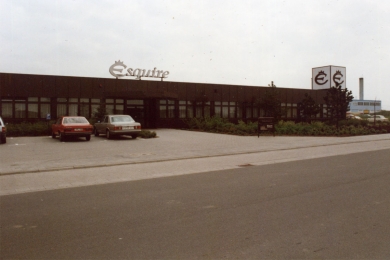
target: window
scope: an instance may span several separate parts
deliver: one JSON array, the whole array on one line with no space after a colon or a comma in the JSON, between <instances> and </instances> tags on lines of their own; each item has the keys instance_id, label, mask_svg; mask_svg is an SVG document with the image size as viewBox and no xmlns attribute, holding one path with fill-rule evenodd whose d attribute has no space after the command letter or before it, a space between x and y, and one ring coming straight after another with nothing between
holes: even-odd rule
<instances>
[{"instance_id":1,"label":"window","mask_svg":"<svg viewBox=\"0 0 390 260\"><path fill-rule=\"evenodd\" d=\"M15 102L15 118L26 118L26 100L24 99L16 99Z\"/></svg>"},{"instance_id":2,"label":"window","mask_svg":"<svg viewBox=\"0 0 390 260\"><path fill-rule=\"evenodd\" d=\"M281 103L281 116L282 118L286 118L287 116L287 114L286 103Z\"/></svg>"},{"instance_id":3,"label":"window","mask_svg":"<svg viewBox=\"0 0 390 260\"><path fill-rule=\"evenodd\" d=\"M89 99L82 98L81 100L80 98L80 116L84 116L84 117L88 118L90 117L89 104Z\"/></svg>"},{"instance_id":4,"label":"window","mask_svg":"<svg viewBox=\"0 0 390 260\"><path fill-rule=\"evenodd\" d=\"M142 100L127 100L126 104L129 105L142 105L142 106L144 105L144 101Z\"/></svg>"},{"instance_id":5,"label":"window","mask_svg":"<svg viewBox=\"0 0 390 260\"><path fill-rule=\"evenodd\" d=\"M252 118L252 110L253 108L251 103L250 105L246 107L246 118Z\"/></svg>"},{"instance_id":6,"label":"window","mask_svg":"<svg viewBox=\"0 0 390 260\"><path fill-rule=\"evenodd\" d=\"M194 113L193 112L193 106L191 102L189 101L179 101L179 118L192 118Z\"/></svg>"},{"instance_id":7,"label":"window","mask_svg":"<svg viewBox=\"0 0 390 260\"><path fill-rule=\"evenodd\" d=\"M66 116L67 114L66 104L57 104L57 117L62 116Z\"/></svg>"},{"instance_id":8,"label":"window","mask_svg":"<svg viewBox=\"0 0 390 260\"><path fill-rule=\"evenodd\" d=\"M258 109L259 109L257 104L253 103L248 103L246 107L246 118L258 118ZM240 113L241 115L241 112Z\"/></svg>"},{"instance_id":9,"label":"window","mask_svg":"<svg viewBox=\"0 0 390 260\"><path fill-rule=\"evenodd\" d=\"M292 105L292 117L295 118L297 117L297 105L298 104L294 103Z\"/></svg>"},{"instance_id":10,"label":"window","mask_svg":"<svg viewBox=\"0 0 390 260\"><path fill-rule=\"evenodd\" d=\"M11 118L13 117L12 108L12 100L4 100L3 98L2 103L2 116L5 118Z\"/></svg>"},{"instance_id":11,"label":"window","mask_svg":"<svg viewBox=\"0 0 390 260\"><path fill-rule=\"evenodd\" d=\"M16 98L15 100L11 99L2 99L2 106L1 104L2 112L2 116L5 118L18 118L22 119L31 118L29 119L46 118L47 113L50 113L50 98L29 97L27 98Z\"/></svg>"},{"instance_id":12,"label":"window","mask_svg":"<svg viewBox=\"0 0 390 260\"><path fill-rule=\"evenodd\" d=\"M77 116L78 114L78 104L69 104L69 111L68 115L71 116Z\"/></svg>"},{"instance_id":13,"label":"window","mask_svg":"<svg viewBox=\"0 0 390 260\"><path fill-rule=\"evenodd\" d=\"M91 117L93 117L95 113L99 112L98 111L98 107L99 109L101 100L99 99L91 99Z\"/></svg>"},{"instance_id":14,"label":"window","mask_svg":"<svg viewBox=\"0 0 390 260\"><path fill-rule=\"evenodd\" d=\"M200 103L196 103L195 108L195 117L200 118L204 117L203 116L203 110L202 103L198 104Z\"/></svg>"},{"instance_id":15,"label":"window","mask_svg":"<svg viewBox=\"0 0 390 260\"><path fill-rule=\"evenodd\" d=\"M28 106L28 110L27 115L28 113L28 118L38 118L38 103L33 103L35 104L29 103Z\"/></svg>"},{"instance_id":16,"label":"window","mask_svg":"<svg viewBox=\"0 0 390 260\"><path fill-rule=\"evenodd\" d=\"M124 112L124 100L122 99L106 99L106 110L107 114L123 114Z\"/></svg>"},{"instance_id":17,"label":"window","mask_svg":"<svg viewBox=\"0 0 390 260\"><path fill-rule=\"evenodd\" d=\"M236 106L236 102L229 102L229 118L236 118L237 116L236 114L237 110Z\"/></svg>"},{"instance_id":18,"label":"window","mask_svg":"<svg viewBox=\"0 0 390 260\"><path fill-rule=\"evenodd\" d=\"M222 102L222 117L224 118L228 118L229 116L229 111L228 102Z\"/></svg>"},{"instance_id":19,"label":"window","mask_svg":"<svg viewBox=\"0 0 390 260\"><path fill-rule=\"evenodd\" d=\"M237 108L237 102L229 102L225 101L223 102L217 101L213 104L215 104L215 114L224 118L236 118L237 116L237 112L238 110L239 112L239 117L241 117L242 111L240 107L239 111Z\"/></svg>"},{"instance_id":20,"label":"window","mask_svg":"<svg viewBox=\"0 0 390 260\"><path fill-rule=\"evenodd\" d=\"M47 115L50 114L50 104L46 104L42 103L40 105L40 118L46 118Z\"/></svg>"},{"instance_id":21,"label":"window","mask_svg":"<svg viewBox=\"0 0 390 260\"><path fill-rule=\"evenodd\" d=\"M211 110L210 106L210 102L204 102L203 107L204 109L203 113L204 111L204 117L210 117L211 113L210 110Z\"/></svg>"},{"instance_id":22,"label":"window","mask_svg":"<svg viewBox=\"0 0 390 260\"><path fill-rule=\"evenodd\" d=\"M51 114L50 98L44 97L40 97L39 109L39 117L47 119L46 118L48 114Z\"/></svg>"},{"instance_id":23,"label":"window","mask_svg":"<svg viewBox=\"0 0 390 260\"><path fill-rule=\"evenodd\" d=\"M57 98L57 117L64 116L66 116L68 112L67 111L67 98Z\"/></svg>"},{"instance_id":24,"label":"window","mask_svg":"<svg viewBox=\"0 0 390 260\"><path fill-rule=\"evenodd\" d=\"M106 104L106 113L109 114L114 114L114 110L115 106L113 105Z\"/></svg>"},{"instance_id":25,"label":"window","mask_svg":"<svg viewBox=\"0 0 390 260\"><path fill-rule=\"evenodd\" d=\"M160 118L174 118L175 116L175 112L174 114L175 108L175 101L171 100L160 100L160 107L159 105L160 111Z\"/></svg>"}]
</instances>

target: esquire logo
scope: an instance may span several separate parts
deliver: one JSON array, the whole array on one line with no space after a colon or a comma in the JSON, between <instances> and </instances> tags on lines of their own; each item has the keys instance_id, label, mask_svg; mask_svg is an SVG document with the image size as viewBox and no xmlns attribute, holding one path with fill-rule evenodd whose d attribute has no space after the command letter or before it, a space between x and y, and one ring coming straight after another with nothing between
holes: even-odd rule
<instances>
[{"instance_id":1,"label":"esquire logo","mask_svg":"<svg viewBox=\"0 0 390 260\"><path fill-rule=\"evenodd\" d=\"M120 77L131 76L135 76L136 78L134 79L139 79L140 81L141 77L144 77L161 78L161 79L165 78L169 75L169 71L157 70L156 66L153 70L139 69L141 68L132 69L134 68L129 68L126 70L127 66L123 63L124 62L119 60L114 62L114 64L110 66L109 71L111 75L117 78Z\"/></svg>"},{"instance_id":2,"label":"esquire logo","mask_svg":"<svg viewBox=\"0 0 390 260\"><path fill-rule=\"evenodd\" d=\"M325 89L330 88L333 86L341 86L342 88L346 88L346 68L341 66L336 66L331 65L327 66L319 67L312 69L312 88L315 89Z\"/></svg>"},{"instance_id":3,"label":"esquire logo","mask_svg":"<svg viewBox=\"0 0 390 260\"><path fill-rule=\"evenodd\" d=\"M318 85L323 85L327 83L329 81L326 79L327 75L324 71L320 71L315 78L315 83ZM343 74L339 71L341 70L337 70L334 74L332 78L334 83L338 86L344 83L344 80L341 81L342 77L343 79Z\"/></svg>"}]
</instances>

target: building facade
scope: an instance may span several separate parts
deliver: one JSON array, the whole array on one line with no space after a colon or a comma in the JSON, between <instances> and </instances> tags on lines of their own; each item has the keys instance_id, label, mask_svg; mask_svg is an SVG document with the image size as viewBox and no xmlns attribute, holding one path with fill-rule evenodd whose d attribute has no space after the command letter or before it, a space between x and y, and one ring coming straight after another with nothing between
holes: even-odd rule
<instances>
[{"instance_id":1,"label":"building facade","mask_svg":"<svg viewBox=\"0 0 390 260\"><path fill-rule=\"evenodd\" d=\"M379 100L352 100L354 101L350 102L350 112L356 114L360 114L365 113L367 114L372 113L376 113L381 111L382 110L381 101Z\"/></svg>"},{"instance_id":2,"label":"building facade","mask_svg":"<svg viewBox=\"0 0 390 260\"><path fill-rule=\"evenodd\" d=\"M142 124L144 128L156 128L163 127L178 128L185 127L185 120L195 117L204 117L218 115L233 122L255 120L259 117L264 116L264 111L258 107L258 102L270 87L264 87L233 85L174 82L162 81L80 77L0 73L0 115L8 122L38 121L53 120L62 115L77 115L84 116L89 119L93 117L94 113L100 105L105 105L108 114L129 114ZM321 112L316 116L320 119L326 117L326 111L323 98L326 94L325 90L278 88L283 113L282 118L286 120L299 120L298 104L304 97L305 93L309 93L317 103L321 105Z\"/></svg>"}]
</instances>

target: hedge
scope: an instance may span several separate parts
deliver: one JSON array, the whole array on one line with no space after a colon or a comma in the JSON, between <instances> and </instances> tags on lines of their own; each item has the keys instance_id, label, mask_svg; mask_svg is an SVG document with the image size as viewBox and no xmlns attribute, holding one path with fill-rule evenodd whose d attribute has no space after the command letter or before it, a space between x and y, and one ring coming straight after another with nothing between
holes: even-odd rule
<instances>
[{"instance_id":1,"label":"hedge","mask_svg":"<svg viewBox=\"0 0 390 260\"><path fill-rule=\"evenodd\" d=\"M339 127L322 122L300 123L296 123L293 121L279 121L275 126L275 134L280 135L318 136L348 136L374 134L390 133L390 123L386 122L377 123L375 126L364 120L351 119L350 120L339 121ZM192 118L187 121L188 128L191 129L209 132L222 133L238 135L257 135L257 122L250 122L246 123L240 120L238 124L234 124L225 119L218 116L214 117L198 118ZM266 132L261 132L262 135L271 134Z\"/></svg>"},{"instance_id":2,"label":"hedge","mask_svg":"<svg viewBox=\"0 0 390 260\"><path fill-rule=\"evenodd\" d=\"M51 122L38 122L34 123L24 122L17 124L8 124L6 125L7 129L7 136L13 137L22 136L47 136L51 135L51 125L55 122L53 121ZM157 137L157 136L156 132L147 130L141 130L141 131L138 136L142 138L152 138Z\"/></svg>"}]
</instances>

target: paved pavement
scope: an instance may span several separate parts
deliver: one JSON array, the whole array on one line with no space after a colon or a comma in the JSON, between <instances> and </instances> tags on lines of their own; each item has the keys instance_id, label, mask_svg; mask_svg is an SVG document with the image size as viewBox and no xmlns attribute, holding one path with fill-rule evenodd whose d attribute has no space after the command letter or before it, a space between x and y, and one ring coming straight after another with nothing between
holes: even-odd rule
<instances>
[{"instance_id":1,"label":"paved pavement","mask_svg":"<svg viewBox=\"0 0 390 260\"><path fill-rule=\"evenodd\" d=\"M108 140L103 137L93 137L90 142L79 140L72 140L68 142L62 143L49 137L35 137L7 138L7 144L0 146L0 195L5 195L37 191L119 182L211 171L299 160L386 149L390 149L390 134L348 137L315 137L271 136L238 136L168 129L156 129L158 138L150 139L141 139L121 138L113 140Z\"/></svg>"}]
</instances>

